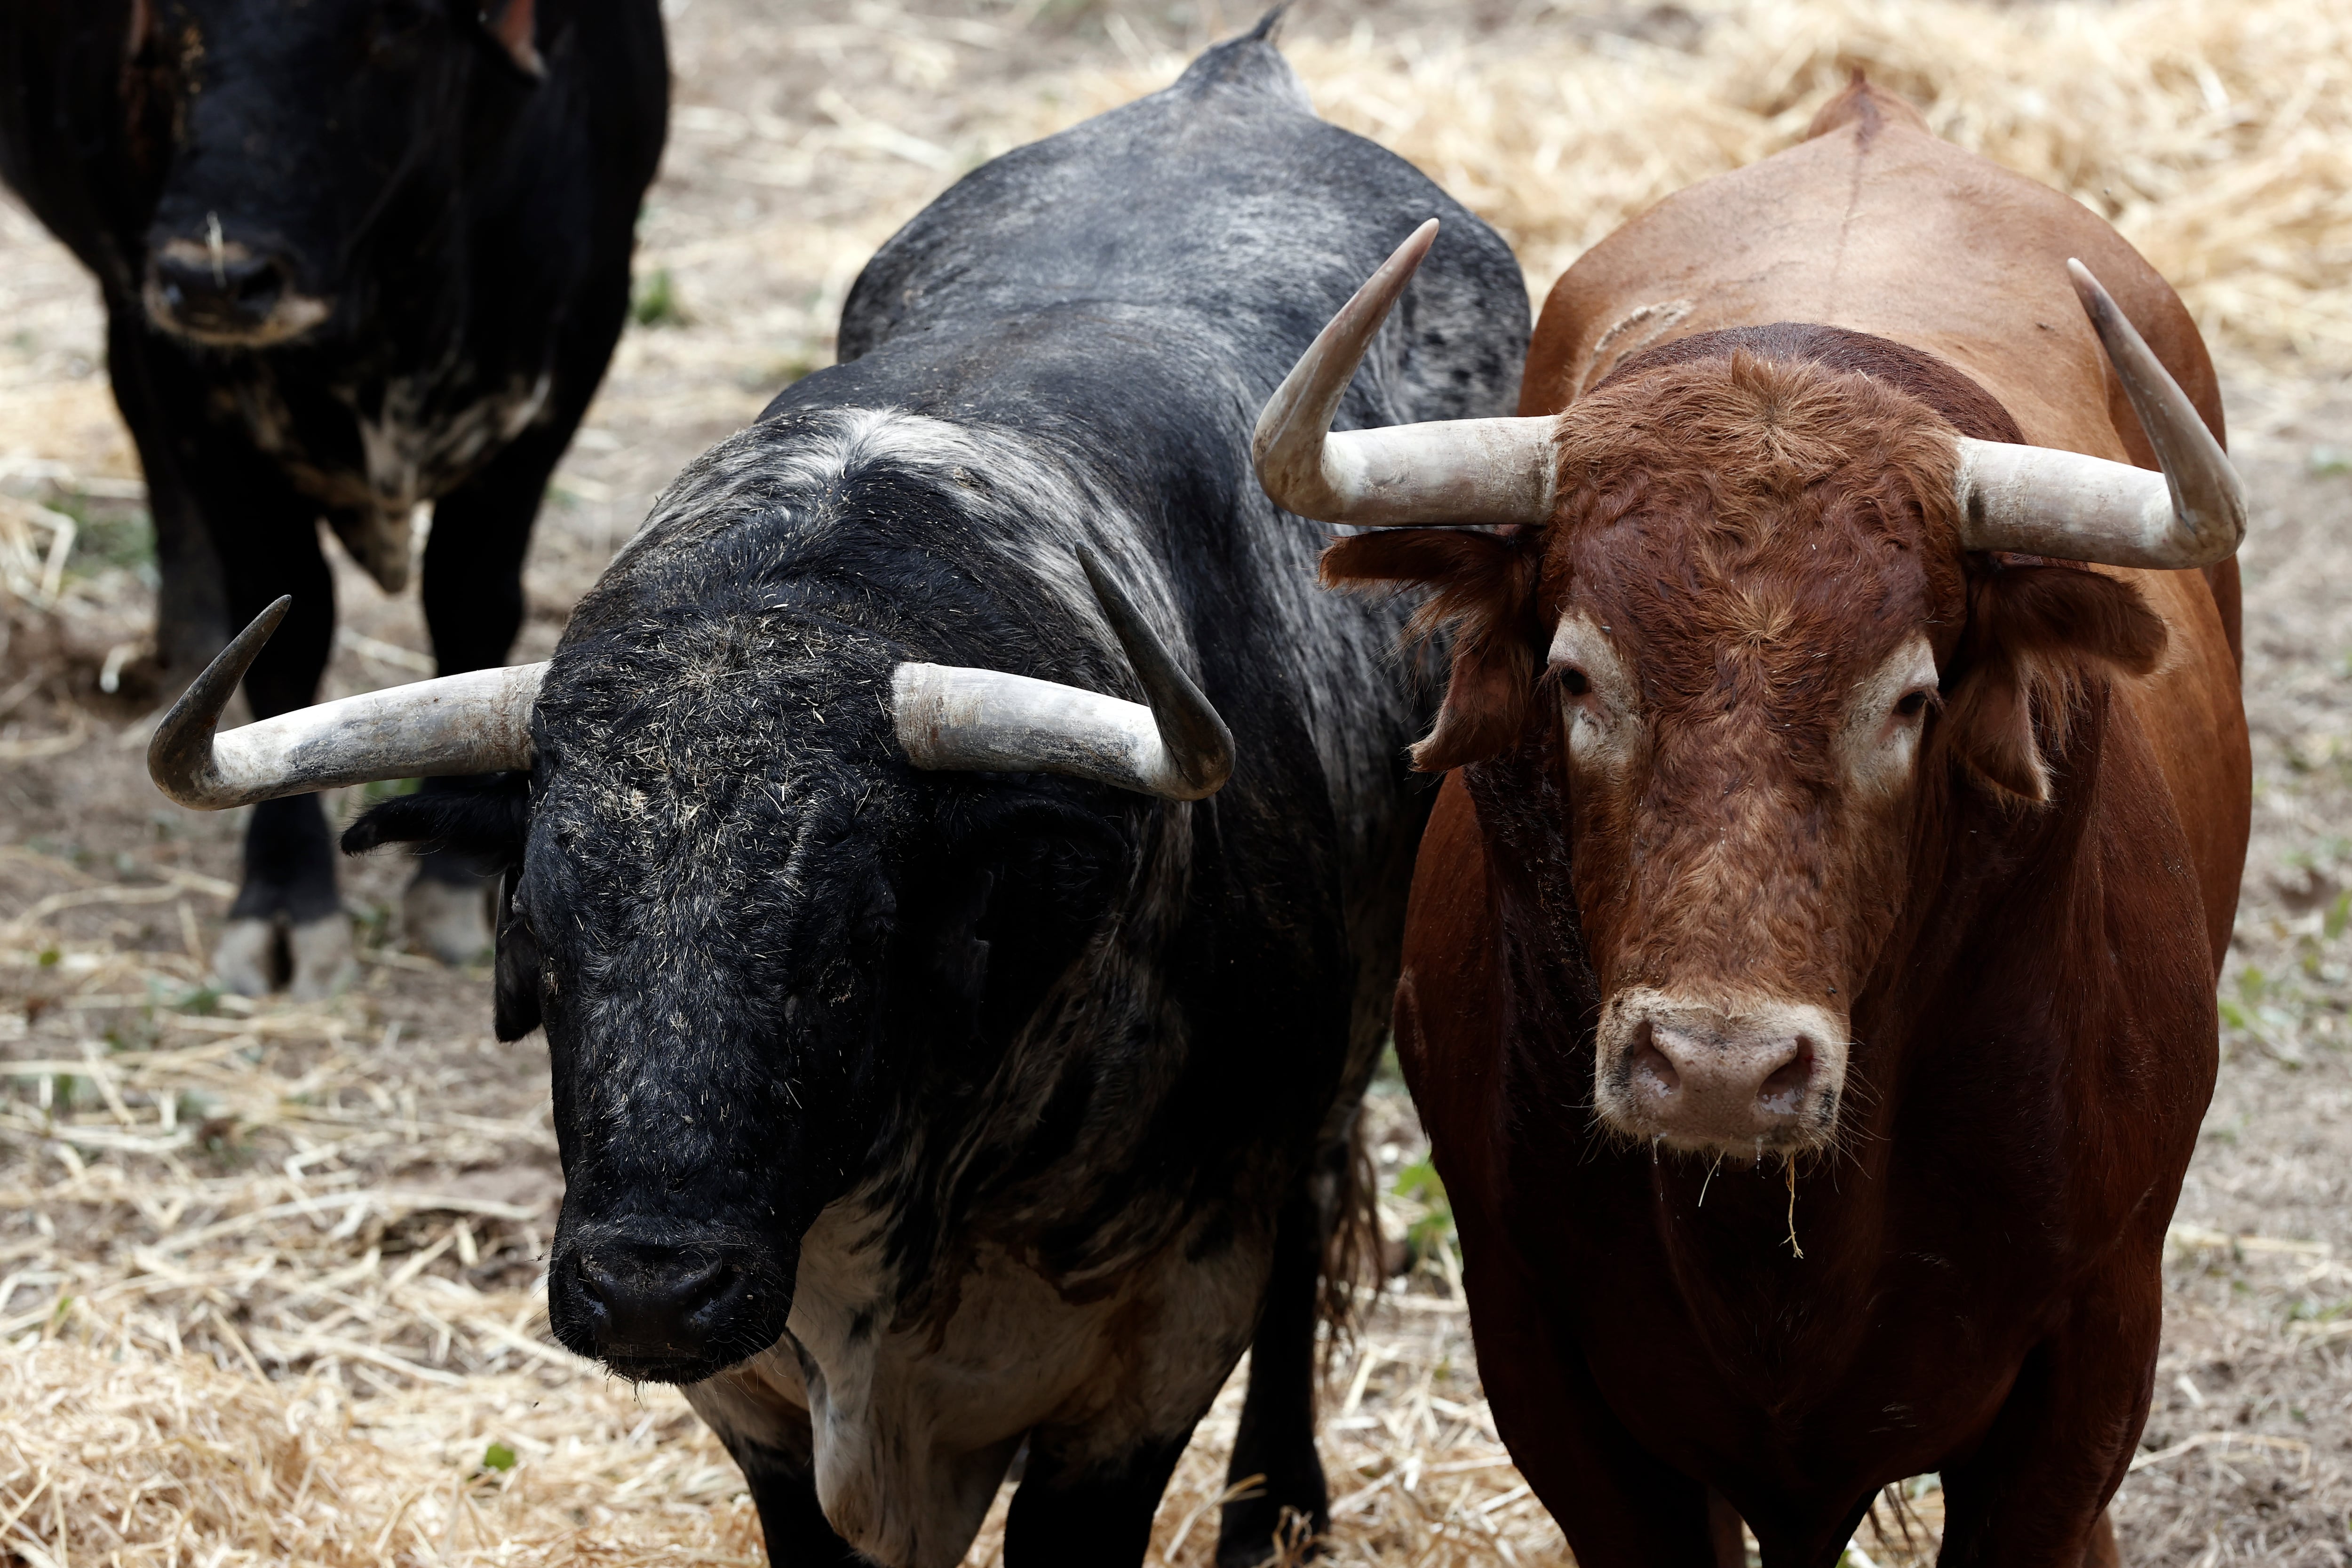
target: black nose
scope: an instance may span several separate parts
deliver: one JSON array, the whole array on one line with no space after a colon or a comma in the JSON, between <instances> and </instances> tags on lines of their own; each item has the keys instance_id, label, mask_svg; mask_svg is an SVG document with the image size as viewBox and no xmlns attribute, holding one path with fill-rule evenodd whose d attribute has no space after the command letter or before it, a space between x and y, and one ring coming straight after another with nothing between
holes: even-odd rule
<instances>
[{"instance_id":1,"label":"black nose","mask_svg":"<svg viewBox=\"0 0 2352 1568\"><path fill-rule=\"evenodd\" d=\"M688 1381L764 1346L743 1343L742 1319L757 1305L749 1273L719 1253L630 1242L608 1241L582 1247L573 1258L570 1279L555 1282L559 1292L572 1295L570 1329L583 1330L597 1357L620 1371L650 1379Z\"/></svg>"},{"instance_id":2,"label":"black nose","mask_svg":"<svg viewBox=\"0 0 2352 1568\"><path fill-rule=\"evenodd\" d=\"M257 331L269 321L287 288L288 271L275 256L248 254L240 247L219 250L175 242L156 254L152 263L152 281L174 324L184 330L234 336Z\"/></svg>"}]
</instances>

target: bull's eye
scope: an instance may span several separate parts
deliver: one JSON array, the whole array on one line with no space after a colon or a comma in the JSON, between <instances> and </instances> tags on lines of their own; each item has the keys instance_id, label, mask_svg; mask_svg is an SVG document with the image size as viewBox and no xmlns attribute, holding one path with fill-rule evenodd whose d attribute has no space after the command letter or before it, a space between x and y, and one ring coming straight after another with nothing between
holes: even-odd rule
<instances>
[{"instance_id":1,"label":"bull's eye","mask_svg":"<svg viewBox=\"0 0 2352 1568\"><path fill-rule=\"evenodd\" d=\"M1572 667L1561 667L1558 671L1558 680L1562 690L1570 697L1581 697L1590 691L1590 680L1584 672Z\"/></svg>"},{"instance_id":2,"label":"bull's eye","mask_svg":"<svg viewBox=\"0 0 2352 1568\"><path fill-rule=\"evenodd\" d=\"M1928 700L1928 693L1923 689L1915 689L1903 696L1895 706L1894 711L1897 717L1907 720L1918 718L1924 711Z\"/></svg>"}]
</instances>

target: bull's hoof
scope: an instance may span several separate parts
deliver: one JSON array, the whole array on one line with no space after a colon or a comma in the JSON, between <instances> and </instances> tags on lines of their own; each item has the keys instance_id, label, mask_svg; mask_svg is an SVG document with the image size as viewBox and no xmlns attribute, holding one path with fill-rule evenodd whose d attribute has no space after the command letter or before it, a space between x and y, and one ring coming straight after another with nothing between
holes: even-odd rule
<instances>
[{"instance_id":1,"label":"bull's hoof","mask_svg":"<svg viewBox=\"0 0 2352 1568\"><path fill-rule=\"evenodd\" d=\"M1218 1568L1270 1568L1318 1561L1324 1556L1318 1539L1322 1531L1309 1514L1282 1504L1260 1490L1224 1505L1215 1560Z\"/></svg>"},{"instance_id":2,"label":"bull's hoof","mask_svg":"<svg viewBox=\"0 0 2352 1568\"><path fill-rule=\"evenodd\" d=\"M411 945L449 965L460 965L487 960L493 938L485 909L486 896L479 882L462 884L420 875L408 888L403 898L404 927Z\"/></svg>"},{"instance_id":3,"label":"bull's hoof","mask_svg":"<svg viewBox=\"0 0 2352 1568\"><path fill-rule=\"evenodd\" d=\"M278 962L278 926L273 918L249 917L228 921L216 942L212 960L212 984L218 991L251 997L262 997L274 989Z\"/></svg>"},{"instance_id":4,"label":"bull's hoof","mask_svg":"<svg viewBox=\"0 0 2352 1568\"><path fill-rule=\"evenodd\" d=\"M348 918L339 910L318 921L291 927L287 936L292 971L289 991L294 999L301 1001L321 1000L338 994L350 986L357 973Z\"/></svg>"}]
</instances>

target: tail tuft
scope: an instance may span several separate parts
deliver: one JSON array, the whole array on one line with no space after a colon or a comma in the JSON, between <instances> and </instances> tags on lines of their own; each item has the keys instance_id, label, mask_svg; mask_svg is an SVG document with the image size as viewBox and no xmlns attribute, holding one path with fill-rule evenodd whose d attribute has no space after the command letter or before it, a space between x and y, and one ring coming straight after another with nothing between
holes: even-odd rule
<instances>
[{"instance_id":1,"label":"tail tuft","mask_svg":"<svg viewBox=\"0 0 2352 1568\"><path fill-rule=\"evenodd\" d=\"M1328 1155L1324 1177L1330 1186L1318 1194L1327 1216L1318 1316L1329 1331L1323 1341L1326 1375L1334 1358L1353 1342L1360 1311L1379 1292L1385 1279L1384 1243L1378 1206L1379 1177L1367 1142L1360 1107L1350 1120L1348 1139L1334 1159Z\"/></svg>"}]
</instances>

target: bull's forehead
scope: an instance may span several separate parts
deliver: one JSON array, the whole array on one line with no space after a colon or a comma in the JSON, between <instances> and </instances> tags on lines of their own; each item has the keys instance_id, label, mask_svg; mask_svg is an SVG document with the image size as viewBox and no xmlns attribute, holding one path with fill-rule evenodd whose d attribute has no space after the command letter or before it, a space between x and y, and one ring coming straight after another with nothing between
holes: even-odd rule
<instances>
[{"instance_id":1,"label":"bull's forehead","mask_svg":"<svg viewBox=\"0 0 2352 1568\"><path fill-rule=\"evenodd\" d=\"M550 949L573 948L583 961L643 963L664 972L729 966L730 955L799 948L854 918L875 891L885 846L854 797L842 789L791 793L760 778L705 798L662 787L653 780L573 769L553 775L535 818L526 864L527 888L536 914L551 902L563 912L543 933Z\"/></svg>"},{"instance_id":2,"label":"bull's forehead","mask_svg":"<svg viewBox=\"0 0 2352 1568\"><path fill-rule=\"evenodd\" d=\"M560 766L589 768L615 780L630 778L653 795L677 797L681 807L746 786L756 777L779 776L838 757L871 757L884 751L891 647L877 635L818 616L756 605L694 615L690 581L636 597L598 630L560 647L541 692L535 721L541 750Z\"/></svg>"},{"instance_id":3,"label":"bull's forehead","mask_svg":"<svg viewBox=\"0 0 2352 1568\"><path fill-rule=\"evenodd\" d=\"M881 680L887 663L868 638L823 626L736 623L668 627L658 639L614 638L570 650L551 668L536 720L544 778L532 826L533 871L593 907L573 929L603 946L636 942L775 942L798 925L862 898L907 818L902 767L895 763Z\"/></svg>"},{"instance_id":4,"label":"bull's forehead","mask_svg":"<svg viewBox=\"0 0 2352 1568\"><path fill-rule=\"evenodd\" d=\"M1748 699L1791 705L1820 700L1917 632L1944 650L1956 637L1965 603L1961 557L1952 522L1953 430L1923 403L1867 375L1740 353L1657 369L1593 393L1560 416L1560 496L1545 566L1546 592L1561 611L1580 610L1605 627L1657 703L1712 700L1727 686Z\"/></svg>"},{"instance_id":5,"label":"bull's forehead","mask_svg":"<svg viewBox=\"0 0 2352 1568\"><path fill-rule=\"evenodd\" d=\"M1941 645L1958 619L1915 548L1897 535L1855 529L1849 520L1816 516L1775 518L1768 528L1738 532L1710 526L1708 518L1634 514L1569 541L1554 637L1574 625L1606 640L1644 708L1662 713L1696 708L1727 716L1739 710L1831 722L1857 679L1916 639Z\"/></svg>"}]
</instances>

